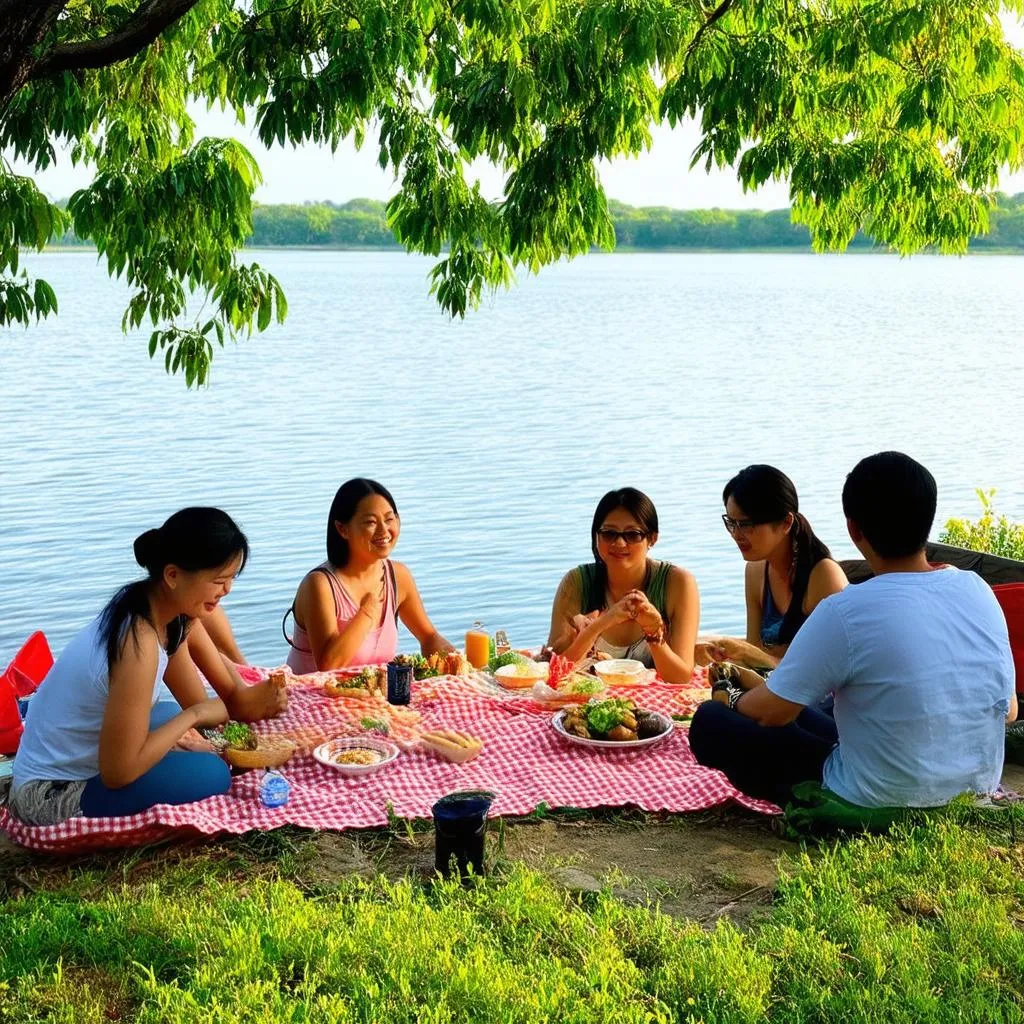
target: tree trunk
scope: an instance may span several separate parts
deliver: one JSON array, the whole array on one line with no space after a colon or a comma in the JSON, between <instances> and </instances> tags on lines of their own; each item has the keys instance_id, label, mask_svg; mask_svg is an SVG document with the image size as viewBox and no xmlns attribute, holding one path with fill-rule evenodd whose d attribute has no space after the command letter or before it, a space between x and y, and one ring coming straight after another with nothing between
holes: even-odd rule
<instances>
[{"instance_id":1,"label":"tree trunk","mask_svg":"<svg viewBox=\"0 0 1024 1024\"><path fill-rule=\"evenodd\" d=\"M0 0L0 111L4 108L10 100L27 81L38 58L37 48L67 4L67 0Z\"/></svg>"}]
</instances>

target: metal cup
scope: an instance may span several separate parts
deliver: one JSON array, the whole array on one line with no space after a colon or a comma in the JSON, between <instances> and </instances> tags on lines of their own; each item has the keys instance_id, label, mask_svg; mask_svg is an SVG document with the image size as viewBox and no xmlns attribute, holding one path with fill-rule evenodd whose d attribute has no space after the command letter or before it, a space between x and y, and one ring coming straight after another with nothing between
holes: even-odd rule
<instances>
[{"instance_id":1,"label":"metal cup","mask_svg":"<svg viewBox=\"0 0 1024 1024\"><path fill-rule=\"evenodd\" d=\"M481 877L485 872L484 846L488 811L495 797L494 793L477 790L451 793L437 801L432 808L435 831L435 870L446 877L456 872L461 878L471 874Z\"/></svg>"},{"instance_id":2,"label":"metal cup","mask_svg":"<svg viewBox=\"0 0 1024 1024\"><path fill-rule=\"evenodd\" d=\"M414 669L412 665L398 664L392 662L387 665L387 701L393 705L409 705L411 698L411 693Z\"/></svg>"}]
</instances>

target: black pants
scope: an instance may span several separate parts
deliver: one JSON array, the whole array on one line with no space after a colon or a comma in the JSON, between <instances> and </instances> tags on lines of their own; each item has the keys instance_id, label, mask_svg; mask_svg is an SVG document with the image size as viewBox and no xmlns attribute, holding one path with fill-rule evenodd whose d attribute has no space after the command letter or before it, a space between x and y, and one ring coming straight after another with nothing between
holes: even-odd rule
<instances>
[{"instance_id":1,"label":"black pants","mask_svg":"<svg viewBox=\"0 0 1024 1024\"><path fill-rule=\"evenodd\" d=\"M839 740L834 719L812 708L805 708L793 723L779 727L762 726L718 701L705 701L696 711L689 730L690 746L699 764L722 770L734 786L750 796L769 800L783 807L791 798L791 786L804 781L821 781L824 762Z\"/></svg>"}]
</instances>

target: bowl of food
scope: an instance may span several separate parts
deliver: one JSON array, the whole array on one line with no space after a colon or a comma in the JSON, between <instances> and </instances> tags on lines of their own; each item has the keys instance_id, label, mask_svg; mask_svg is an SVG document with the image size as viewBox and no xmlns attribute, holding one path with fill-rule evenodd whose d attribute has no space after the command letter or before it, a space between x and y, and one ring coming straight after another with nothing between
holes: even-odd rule
<instances>
[{"instance_id":1,"label":"bowl of food","mask_svg":"<svg viewBox=\"0 0 1024 1024\"><path fill-rule=\"evenodd\" d=\"M610 687L644 685L647 681L647 667L640 661L631 659L611 659L596 662L593 667L595 673Z\"/></svg>"},{"instance_id":2,"label":"bowl of food","mask_svg":"<svg viewBox=\"0 0 1024 1024\"><path fill-rule=\"evenodd\" d=\"M628 749L649 747L663 741L672 733L674 726L672 719L661 713L640 708L631 699L609 698L602 700L591 700L587 704L564 709L556 713L551 720L552 728L565 739L578 745L606 749Z\"/></svg>"},{"instance_id":3,"label":"bowl of food","mask_svg":"<svg viewBox=\"0 0 1024 1024\"><path fill-rule=\"evenodd\" d=\"M242 769L262 769L278 767L287 762L295 752L296 746L294 742L286 738L261 735L257 734L247 723L229 722L220 731L220 743L213 742L225 760L234 767Z\"/></svg>"},{"instance_id":4,"label":"bowl of food","mask_svg":"<svg viewBox=\"0 0 1024 1024\"><path fill-rule=\"evenodd\" d=\"M399 753L398 747L391 743L370 737L360 737L338 738L330 740L313 749L313 757L320 763L343 774L357 776L371 773L396 759Z\"/></svg>"},{"instance_id":5,"label":"bowl of food","mask_svg":"<svg viewBox=\"0 0 1024 1024\"><path fill-rule=\"evenodd\" d=\"M498 667L494 673L494 677L501 686L507 689L528 689L538 682L543 682L548 679L549 667L546 663L525 660Z\"/></svg>"}]
</instances>

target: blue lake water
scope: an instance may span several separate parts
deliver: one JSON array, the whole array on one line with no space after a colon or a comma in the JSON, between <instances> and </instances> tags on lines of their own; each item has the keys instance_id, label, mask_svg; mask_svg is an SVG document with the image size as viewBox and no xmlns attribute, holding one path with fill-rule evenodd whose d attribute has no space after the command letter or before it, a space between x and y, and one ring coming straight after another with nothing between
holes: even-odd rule
<instances>
[{"instance_id":1,"label":"blue lake water","mask_svg":"<svg viewBox=\"0 0 1024 1024\"><path fill-rule=\"evenodd\" d=\"M461 322L447 320L427 292L429 261L399 253L263 251L252 255L282 279L292 309L286 325L217 353L210 388L192 392L148 358L144 336L124 337L119 325L128 290L108 278L91 253L46 253L27 262L55 286L62 308L57 320L6 334L0 346L3 403L0 460L0 663L33 628L45 628L56 650L95 613L118 585L137 575L131 540L186 503L218 504L249 533L254 557L225 604L246 655L259 664L284 661L279 621L303 572L323 559L327 509L338 484L352 475L374 476L392 489L403 517L396 557L410 565L435 624L454 640L477 618L523 645L545 639L553 591L563 571L589 557L589 524L596 501L610 486L636 485L654 498L663 525L656 553L693 569L701 588L704 630L740 630L743 622L742 563L720 522L722 485L750 461L774 462L795 478L808 518L839 557L853 556L838 501L846 471L865 453L899 447L927 464L940 482L939 518L976 512L975 486L996 486L1001 510L1024 519L1021 437L1024 372L1020 257L971 258L722 254L596 255L525 278Z\"/></svg>"}]
</instances>

